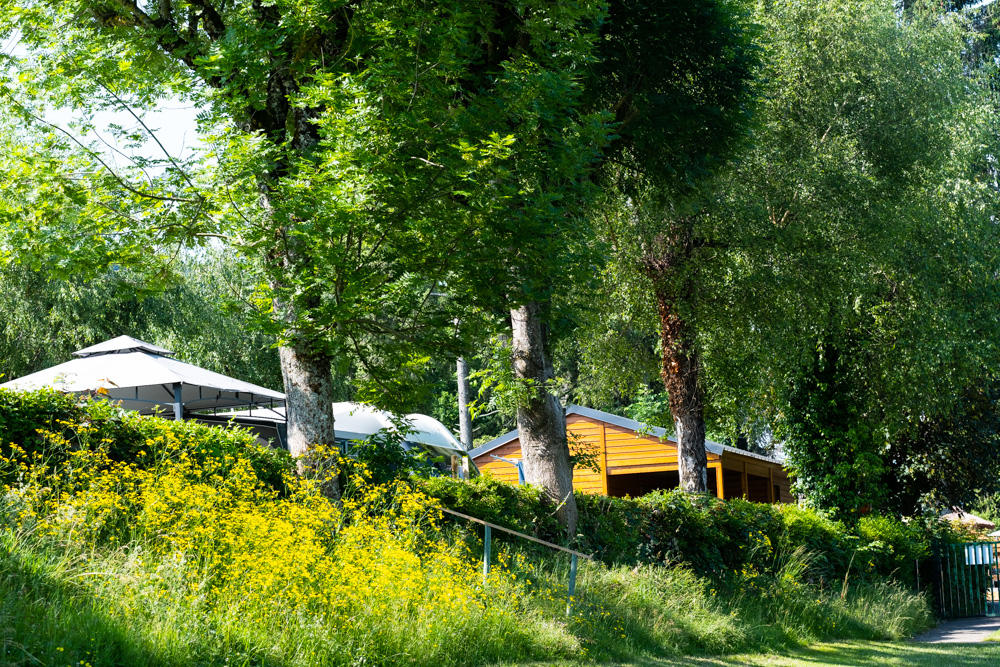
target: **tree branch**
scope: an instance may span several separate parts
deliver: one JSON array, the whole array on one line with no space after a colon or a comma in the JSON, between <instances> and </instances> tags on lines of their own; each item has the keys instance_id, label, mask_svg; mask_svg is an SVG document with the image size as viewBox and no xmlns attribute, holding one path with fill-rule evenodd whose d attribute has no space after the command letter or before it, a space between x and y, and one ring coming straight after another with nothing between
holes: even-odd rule
<instances>
[{"instance_id":1,"label":"tree branch","mask_svg":"<svg viewBox=\"0 0 1000 667\"><path fill-rule=\"evenodd\" d=\"M22 113L38 122L54 129L67 137L90 157L98 162L122 188L140 197L162 201L199 204L199 200L178 197L164 196L141 191L130 185L109 166L99 155L76 138L73 134L61 127L38 116L8 93L7 97Z\"/></svg>"}]
</instances>

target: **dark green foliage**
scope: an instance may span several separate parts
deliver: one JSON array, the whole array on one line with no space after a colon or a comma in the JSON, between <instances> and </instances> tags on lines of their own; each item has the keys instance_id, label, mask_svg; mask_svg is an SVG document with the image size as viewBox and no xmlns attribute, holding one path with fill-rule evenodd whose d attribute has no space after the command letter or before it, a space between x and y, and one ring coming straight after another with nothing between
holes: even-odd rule
<instances>
[{"instance_id":1,"label":"dark green foliage","mask_svg":"<svg viewBox=\"0 0 1000 667\"><path fill-rule=\"evenodd\" d=\"M692 3L681 0L617 0L609 3L608 16L602 27L598 53L586 85L594 108L614 110L618 138L609 147L610 165L627 165L634 176L650 177L659 182L685 186L696 180L729 156L746 129L754 74L759 65L760 50L754 45L747 8L738 3L726 0Z\"/></svg>"},{"instance_id":2,"label":"dark green foliage","mask_svg":"<svg viewBox=\"0 0 1000 667\"><path fill-rule=\"evenodd\" d=\"M11 443L16 443L29 452L39 451L44 441L38 430L62 431L64 427L57 422L65 421L81 415L79 404L74 397L49 389L44 389L36 392L15 392L0 390L0 450L7 456Z\"/></svg>"},{"instance_id":3,"label":"dark green foliage","mask_svg":"<svg viewBox=\"0 0 1000 667\"><path fill-rule=\"evenodd\" d=\"M893 441L885 457L894 462L893 475L886 480L891 508L907 514L921 508L932 512L952 506L964 507L974 503L977 496L1000 493L1000 383L990 376L958 396L951 410L940 417L920 420L916 428Z\"/></svg>"},{"instance_id":4,"label":"dark green foliage","mask_svg":"<svg viewBox=\"0 0 1000 667\"><path fill-rule=\"evenodd\" d=\"M789 409L786 418L787 439L785 449L798 492L805 494L813 505L824 508L841 518L857 517L859 511L883 506L885 488L882 483L888 470L886 463L880 455L877 436L873 429L877 424L865 411L863 377L852 373L853 369L846 360L852 356L846 352L842 362L841 350L833 344L820 348L811 368L793 381L787 392Z\"/></svg>"},{"instance_id":5,"label":"dark green foliage","mask_svg":"<svg viewBox=\"0 0 1000 667\"><path fill-rule=\"evenodd\" d=\"M788 408L784 418L785 451L795 476L796 488L807 496L810 503L850 522L871 510L906 516L923 513L934 515L951 506L968 506L978 497L1000 491L1000 383L988 377L954 397L952 405L943 415L923 413L910 416L908 423L886 417L887 407L894 399L886 394L888 390L862 361L870 356L866 346L844 343L821 346L811 368L802 371L791 382L786 392Z\"/></svg>"},{"instance_id":6,"label":"dark green foliage","mask_svg":"<svg viewBox=\"0 0 1000 667\"><path fill-rule=\"evenodd\" d=\"M891 516L873 515L864 517L852 529L816 510L792 505L776 505L693 496L677 490L656 492L640 498L620 498L578 493L579 521L575 547L607 564L634 566L649 564L685 567L722 583L749 570L772 574L792 560L798 550L807 553L808 567L803 580L820 585L840 585L846 576L849 581L876 581L894 580L915 588L915 561L928 559L932 537L956 541L962 539L947 526L914 521L907 524ZM443 477L422 482L423 491L440 500L445 507L556 543L565 543L554 520L551 505L540 490L531 486L514 486L487 475L467 483ZM497 533L495 538L532 549L533 545Z\"/></svg>"}]
</instances>

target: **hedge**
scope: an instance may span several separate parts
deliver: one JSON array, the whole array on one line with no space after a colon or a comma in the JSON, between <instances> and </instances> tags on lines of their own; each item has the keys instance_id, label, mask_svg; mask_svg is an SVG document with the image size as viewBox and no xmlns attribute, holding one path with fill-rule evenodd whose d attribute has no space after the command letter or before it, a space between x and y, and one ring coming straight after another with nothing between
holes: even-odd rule
<instances>
[{"instance_id":1,"label":"hedge","mask_svg":"<svg viewBox=\"0 0 1000 667\"><path fill-rule=\"evenodd\" d=\"M845 578L892 579L915 585L915 562L928 560L932 538L961 542L962 537L939 523L875 515L866 516L850 527L826 517L822 512L793 505L774 505L692 496L679 491L660 491L638 498L618 498L577 493L579 516L576 539L567 540L555 517L554 508L542 490L531 486L514 486L485 475L466 483L448 478L413 479L415 483L444 506L554 543L571 544L608 564L686 565L700 574L724 577L749 567L771 572L798 549L810 553L812 578L823 582L841 581ZM138 452L168 441L172 452L182 451L195 460L211 458L225 461L237 452L249 457L259 477L281 491L282 472L290 470L295 463L285 451L259 446L249 431L209 426L195 422L143 417L102 400L91 400L44 389L31 392L0 391L0 453L7 457L14 444L29 451L56 457L88 444L99 443L113 460L139 461ZM511 540L502 534L496 539Z\"/></svg>"},{"instance_id":2,"label":"hedge","mask_svg":"<svg viewBox=\"0 0 1000 667\"><path fill-rule=\"evenodd\" d=\"M609 564L638 565L642 564L685 565L702 574L721 579L752 566L759 571L774 571L800 548L810 555L810 577L818 583L840 582L844 579L895 580L916 587L916 562L928 563L933 538L959 542L962 538L944 524L879 515L864 516L851 528L815 510L794 505L775 505L693 496L677 490L659 491L635 499L576 493L579 515L575 547ZM509 485L486 474L469 482L437 477L419 482L423 490L451 509L559 544L569 545L555 518L552 504L538 487ZM527 547L527 542L495 533L495 538Z\"/></svg>"},{"instance_id":3,"label":"hedge","mask_svg":"<svg viewBox=\"0 0 1000 667\"><path fill-rule=\"evenodd\" d=\"M156 458L158 443L170 442L172 452L184 452L196 462L210 458L226 461L228 455L241 454L250 459L258 478L283 492L282 471L291 469L294 463L286 451L257 446L255 437L248 431L210 426L190 420L179 421L141 416L134 412L121 409L110 401L82 398L50 389L22 392L0 389L0 454L8 457L14 444L29 453L43 453L47 456L62 456L79 447L97 445L105 448L111 460L140 462L139 451L152 449L150 460Z\"/></svg>"}]
</instances>

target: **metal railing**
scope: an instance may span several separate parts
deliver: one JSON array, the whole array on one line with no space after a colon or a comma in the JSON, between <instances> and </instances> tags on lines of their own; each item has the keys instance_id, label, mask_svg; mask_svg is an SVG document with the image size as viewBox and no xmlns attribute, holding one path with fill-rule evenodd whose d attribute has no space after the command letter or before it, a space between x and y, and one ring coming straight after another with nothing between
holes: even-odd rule
<instances>
[{"instance_id":1,"label":"metal railing","mask_svg":"<svg viewBox=\"0 0 1000 667\"><path fill-rule=\"evenodd\" d=\"M442 509L443 512L463 519L484 525L484 541L483 578L485 583L490 571L492 529L496 529L563 552L571 554L571 558L566 612L567 616L571 614L575 588L578 565L578 558L593 560L593 556L554 544L526 534L461 513L446 509Z\"/></svg>"},{"instance_id":2,"label":"metal railing","mask_svg":"<svg viewBox=\"0 0 1000 667\"><path fill-rule=\"evenodd\" d=\"M939 580L938 599L941 616L947 618L982 616L993 617L1000 616L1000 541L950 544L940 543L935 545L935 557Z\"/></svg>"}]
</instances>

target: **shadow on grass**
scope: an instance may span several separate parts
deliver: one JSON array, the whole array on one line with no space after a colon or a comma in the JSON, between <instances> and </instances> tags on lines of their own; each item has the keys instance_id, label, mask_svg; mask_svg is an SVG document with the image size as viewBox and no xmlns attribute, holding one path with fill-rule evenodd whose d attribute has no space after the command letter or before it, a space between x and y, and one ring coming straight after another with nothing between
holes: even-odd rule
<instances>
[{"instance_id":1,"label":"shadow on grass","mask_svg":"<svg viewBox=\"0 0 1000 667\"><path fill-rule=\"evenodd\" d=\"M158 644L145 633L141 623L127 623L122 619L133 610L122 609L118 615L94 598L84 585L65 574L65 562L53 551L27 547L9 532L0 528L0 667L28 665L87 667L179 667L183 665L242 665L264 667L285 667L281 661L259 654L245 646L229 642L224 646L208 637L188 637L184 649ZM96 577L100 573L84 573Z\"/></svg>"},{"instance_id":2,"label":"shadow on grass","mask_svg":"<svg viewBox=\"0 0 1000 667\"><path fill-rule=\"evenodd\" d=\"M889 666L910 667L941 667L955 665L966 667L993 667L1000 664L1000 646L985 644L924 644L861 641L825 643L798 649L767 654L707 657L649 658L619 663L610 663L605 666L627 667L806 667L819 666L842 667Z\"/></svg>"}]
</instances>

